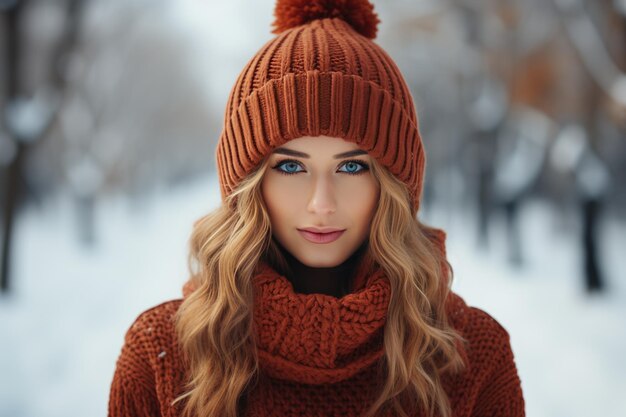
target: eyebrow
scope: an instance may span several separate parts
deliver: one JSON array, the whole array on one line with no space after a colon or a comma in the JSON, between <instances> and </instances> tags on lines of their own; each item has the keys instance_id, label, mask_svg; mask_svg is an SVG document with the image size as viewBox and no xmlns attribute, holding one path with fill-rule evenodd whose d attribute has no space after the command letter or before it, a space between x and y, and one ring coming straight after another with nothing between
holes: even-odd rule
<instances>
[{"instance_id":1,"label":"eyebrow","mask_svg":"<svg viewBox=\"0 0 626 417\"><path fill-rule=\"evenodd\" d=\"M286 155L299 157L304 158L311 158L308 154L294 150L286 148L276 148L273 153ZM358 155L367 154L365 150L357 149L346 152L334 155L333 158L338 159L350 157Z\"/></svg>"}]
</instances>

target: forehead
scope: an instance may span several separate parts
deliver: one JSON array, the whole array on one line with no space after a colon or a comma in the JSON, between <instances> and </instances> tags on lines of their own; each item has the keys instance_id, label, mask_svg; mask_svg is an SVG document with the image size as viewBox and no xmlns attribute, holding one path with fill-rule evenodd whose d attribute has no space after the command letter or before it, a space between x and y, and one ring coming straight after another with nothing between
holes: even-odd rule
<instances>
[{"instance_id":1,"label":"forehead","mask_svg":"<svg viewBox=\"0 0 626 417\"><path fill-rule=\"evenodd\" d=\"M306 158L313 156L328 156L336 158L344 157L348 157L360 155L367 155L367 152L361 149L354 143L345 140L341 138L324 136L312 137L307 136L291 140L283 145L274 149L272 153L288 155Z\"/></svg>"}]
</instances>

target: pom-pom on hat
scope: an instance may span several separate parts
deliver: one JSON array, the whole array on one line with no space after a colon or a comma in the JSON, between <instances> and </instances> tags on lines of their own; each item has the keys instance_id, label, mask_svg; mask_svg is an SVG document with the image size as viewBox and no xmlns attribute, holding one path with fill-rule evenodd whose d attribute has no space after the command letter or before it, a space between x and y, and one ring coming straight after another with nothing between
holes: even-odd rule
<instances>
[{"instance_id":1,"label":"pom-pom on hat","mask_svg":"<svg viewBox=\"0 0 626 417\"><path fill-rule=\"evenodd\" d=\"M277 18L273 24L276 28L271 33L280 33L293 27L299 26L317 19L332 18L339 18L350 24L357 32L371 39L376 38L377 24L380 22L373 10L373 5L367 1L357 0L331 1L289 0L277 2L274 15Z\"/></svg>"},{"instance_id":2,"label":"pom-pom on hat","mask_svg":"<svg viewBox=\"0 0 626 417\"><path fill-rule=\"evenodd\" d=\"M396 65L384 50L374 42L379 21L371 3L365 0L278 0L275 9L274 38L267 42L246 65L232 88L225 111L224 126L217 145L216 154L222 199L229 195L246 176L275 148L291 140L304 136L326 136L339 137L356 144L407 185L414 215L418 211L424 175L425 159L414 103L406 83Z\"/></svg>"}]
</instances>

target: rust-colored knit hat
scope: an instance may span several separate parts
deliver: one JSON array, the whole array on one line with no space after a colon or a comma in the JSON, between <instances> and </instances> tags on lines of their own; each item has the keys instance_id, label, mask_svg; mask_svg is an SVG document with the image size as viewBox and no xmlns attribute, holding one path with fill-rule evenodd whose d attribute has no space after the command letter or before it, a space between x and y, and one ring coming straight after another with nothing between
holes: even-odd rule
<instances>
[{"instance_id":1,"label":"rust-colored knit hat","mask_svg":"<svg viewBox=\"0 0 626 417\"><path fill-rule=\"evenodd\" d=\"M424 175L425 160L414 103L406 83L395 63L380 46L373 42L379 21L370 2L362 0L277 0L273 33L279 34L265 44L243 69L232 90L226 108L224 126L216 150L222 200L275 148L290 140L305 136L328 136L339 137L358 145L408 186L414 213L418 211Z\"/></svg>"}]
</instances>

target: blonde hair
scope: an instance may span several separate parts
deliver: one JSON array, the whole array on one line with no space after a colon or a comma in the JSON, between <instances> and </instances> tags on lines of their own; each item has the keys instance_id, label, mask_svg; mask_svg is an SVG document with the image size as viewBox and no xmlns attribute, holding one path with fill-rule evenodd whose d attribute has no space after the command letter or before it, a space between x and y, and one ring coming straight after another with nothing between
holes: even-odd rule
<instances>
[{"instance_id":1,"label":"blonde hair","mask_svg":"<svg viewBox=\"0 0 626 417\"><path fill-rule=\"evenodd\" d=\"M179 396L174 403L184 400L183 417L237 417L248 389L253 389L259 371L252 317L253 290L252 279L257 261L267 259L281 269L286 269L286 261L271 237L271 224L261 194L261 182L268 165L267 157L219 207L196 222L190 240L189 266L195 291L184 300L176 314L176 328L182 352L187 361L189 374L185 393ZM379 203L373 218L364 262L379 264L389 278L391 294L384 334L384 367L386 375L378 396L363 417L372 417L385 408L392 407L399 416L408 416L402 404L420 408L432 416L438 411L442 417L451 417L451 407L440 377L445 372L460 372L465 368L455 342L464 340L448 323L444 305L452 283L452 269L430 237L430 228L422 224L411 212L409 195L406 186L371 157L370 168L380 187ZM449 273L445 274L442 265L447 265Z\"/></svg>"}]
</instances>

